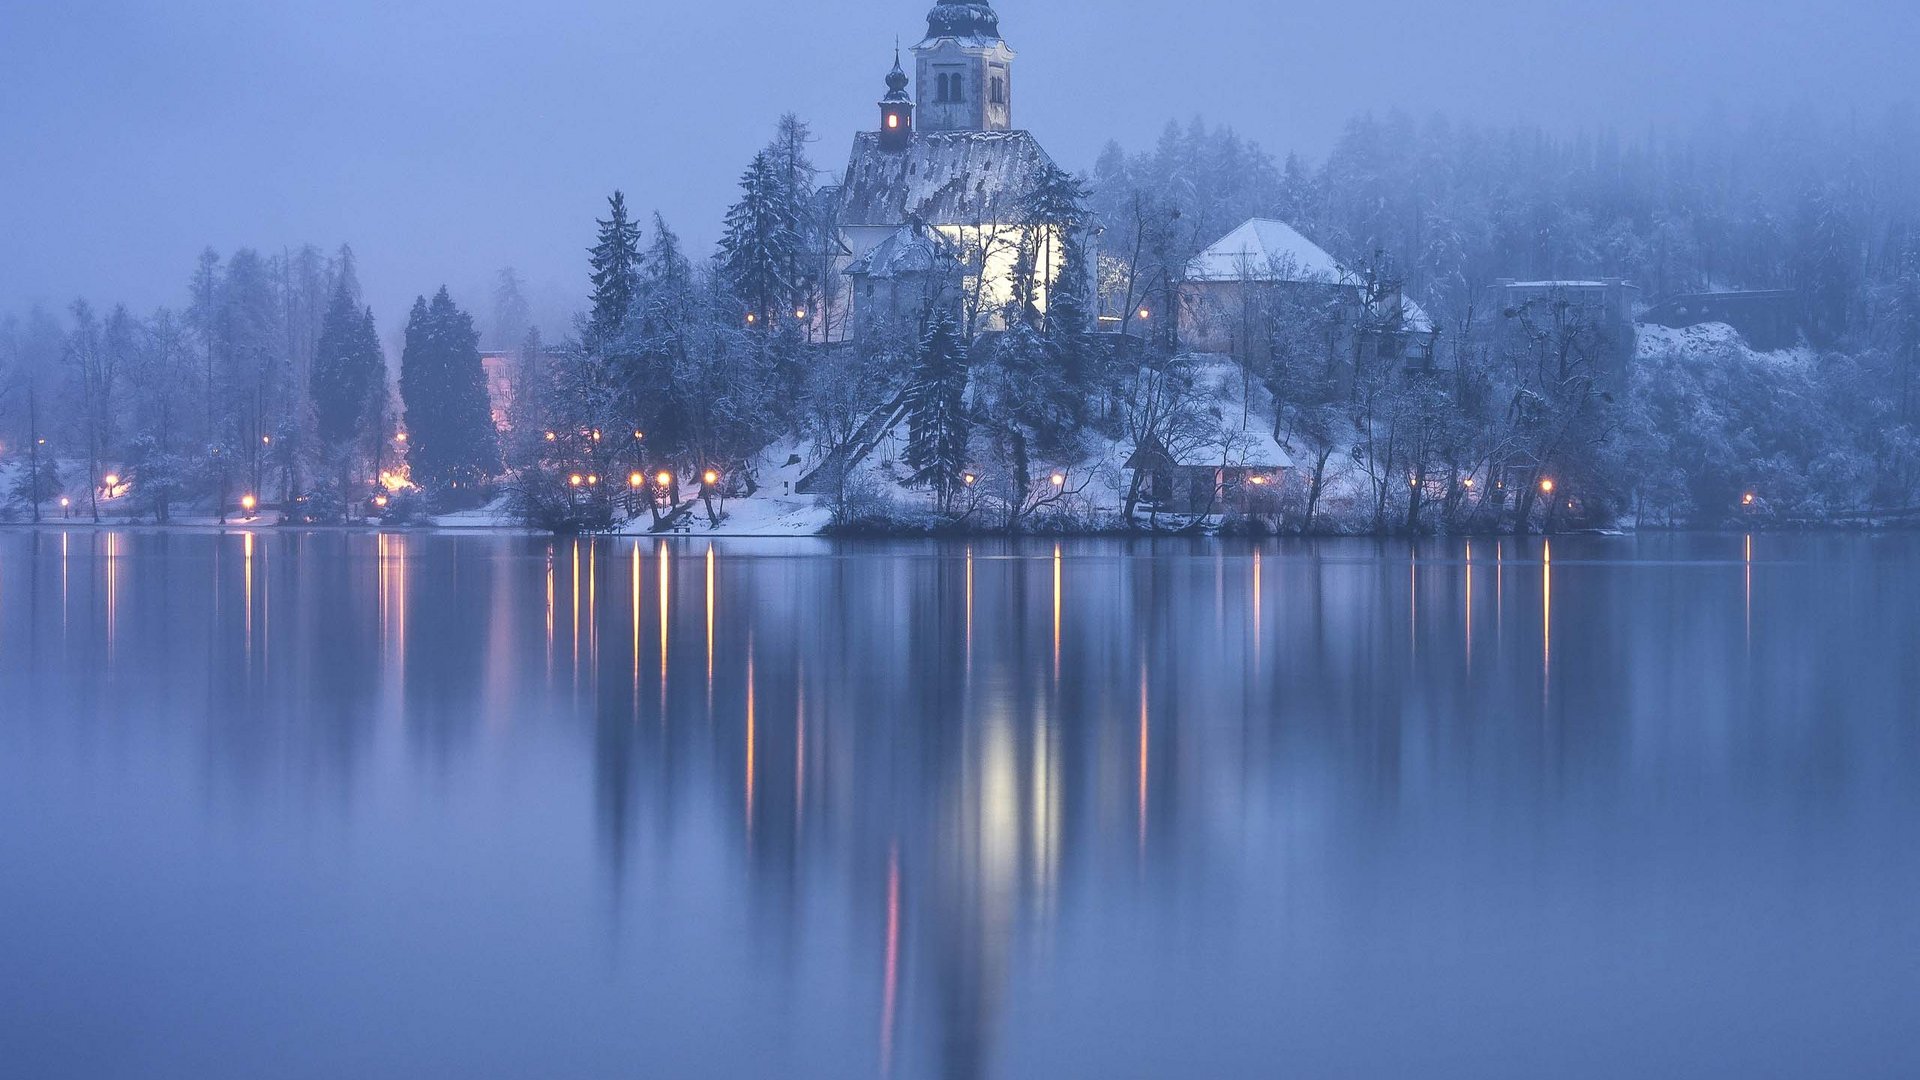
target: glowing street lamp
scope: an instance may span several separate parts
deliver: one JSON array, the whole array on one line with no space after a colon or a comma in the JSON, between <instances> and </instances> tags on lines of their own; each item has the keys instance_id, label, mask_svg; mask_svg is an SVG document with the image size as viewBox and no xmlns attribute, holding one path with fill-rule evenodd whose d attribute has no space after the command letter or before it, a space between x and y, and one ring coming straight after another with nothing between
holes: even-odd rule
<instances>
[{"instance_id":1,"label":"glowing street lamp","mask_svg":"<svg viewBox=\"0 0 1920 1080\"><path fill-rule=\"evenodd\" d=\"M403 444L407 443L409 439L408 433L403 431L396 433L395 438L396 442Z\"/></svg>"},{"instance_id":2,"label":"glowing street lamp","mask_svg":"<svg viewBox=\"0 0 1920 1080\"><path fill-rule=\"evenodd\" d=\"M1066 482L1065 474L1058 472L1051 474L1050 481L1053 487L1057 488L1063 488Z\"/></svg>"},{"instance_id":3,"label":"glowing street lamp","mask_svg":"<svg viewBox=\"0 0 1920 1080\"><path fill-rule=\"evenodd\" d=\"M1137 317L1142 320L1150 319L1150 310L1145 307L1141 307L1137 312Z\"/></svg>"},{"instance_id":4,"label":"glowing street lamp","mask_svg":"<svg viewBox=\"0 0 1920 1080\"><path fill-rule=\"evenodd\" d=\"M545 434L545 441L552 443L557 441L557 433L553 431L547 431Z\"/></svg>"},{"instance_id":5,"label":"glowing street lamp","mask_svg":"<svg viewBox=\"0 0 1920 1080\"><path fill-rule=\"evenodd\" d=\"M255 496L251 494L242 495L240 502L241 507L248 515L252 515L255 511L257 506L257 500Z\"/></svg>"},{"instance_id":6,"label":"glowing street lamp","mask_svg":"<svg viewBox=\"0 0 1920 1080\"><path fill-rule=\"evenodd\" d=\"M670 487L673 482L673 475L668 471L662 470L656 474L655 481L658 486L664 488Z\"/></svg>"},{"instance_id":7,"label":"glowing street lamp","mask_svg":"<svg viewBox=\"0 0 1920 1080\"><path fill-rule=\"evenodd\" d=\"M630 488L637 490L641 488L645 485L645 478L643 474L637 471L630 474L628 481Z\"/></svg>"},{"instance_id":8,"label":"glowing street lamp","mask_svg":"<svg viewBox=\"0 0 1920 1080\"><path fill-rule=\"evenodd\" d=\"M598 475L588 475L587 482L588 486L596 486L600 483L600 479Z\"/></svg>"},{"instance_id":9,"label":"glowing street lamp","mask_svg":"<svg viewBox=\"0 0 1920 1080\"><path fill-rule=\"evenodd\" d=\"M1475 486L1475 481L1471 476L1462 480L1463 487L1471 491Z\"/></svg>"},{"instance_id":10,"label":"glowing street lamp","mask_svg":"<svg viewBox=\"0 0 1920 1080\"><path fill-rule=\"evenodd\" d=\"M969 487L976 485L978 477L973 473L970 472L963 475L963 484Z\"/></svg>"},{"instance_id":11,"label":"glowing street lamp","mask_svg":"<svg viewBox=\"0 0 1920 1080\"><path fill-rule=\"evenodd\" d=\"M263 435L261 439L262 445L271 445L272 441L272 437L269 435Z\"/></svg>"},{"instance_id":12,"label":"glowing street lamp","mask_svg":"<svg viewBox=\"0 0 1920 1080\"><path fill-rule=\"evenodd\" d=\"M796 320L805 320L807 317L807 312L803 309L796 309L794 312L794 316Z\"/></svg>"},{"instance_id":13,"label":"glowing street lamp","mask_svg":"<svg viewBox=\"0 0 1920 1080\"><path fill-rule=\"evenodd\" d=\"M1543 479L1540 483L1540 491L1544 494L1550 495L1556 490L1556 483L1551 479Z\"/></svg>"},{"instance_id":14,"label":"glowing street lamp","mask_svg":"<svg viewBox=\"0 0 1920 1080\"><path fill-rule=\"evenodd\" d=\"M580 474L576 473L569 476L569 481L570 485L577 488L584 484L585 478Z\"/></svg>"},{"instance_id":15,"label":"glowing street lamp","mask_svg":"<svg viewBox=\"0 0 1920 1080\"><path fill-rule=\"evenodd\" d=\"M1750 491L1742 495L1741 501L1743 506L1750 507L1754 505L1756 500L1756 495Z\"/></svg>"},{"instance_id":16,"label":"glowing street lamp","mask_svg":"<svg viewBox=\"0 0 1920 1080\"><path fill-rule=\"evenodd\" d=\"M709 468L703 472L702 477L703 484L709 487L716 485L720 479L720 475L717 470Z\"/></svg>"}]
</instances>

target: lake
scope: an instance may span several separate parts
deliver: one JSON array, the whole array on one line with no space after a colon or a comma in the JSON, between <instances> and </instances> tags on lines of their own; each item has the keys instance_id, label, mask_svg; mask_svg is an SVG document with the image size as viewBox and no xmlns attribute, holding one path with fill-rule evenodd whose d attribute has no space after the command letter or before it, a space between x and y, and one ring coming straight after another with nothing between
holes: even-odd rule
<instances>
[{"instance_id":1,"label":"lake","mask_svg":"<svg viewBox=\"0 0 1920 1080\"><path fill-rule=\"evenodd\" d=\"M1913 1076L1920 1068L1920 608L1920 535L1675 535L1399 543L571 541L512 535L0 530L0 1073L12 1077L616 1077Z\"/></svg>"}]
</instances>

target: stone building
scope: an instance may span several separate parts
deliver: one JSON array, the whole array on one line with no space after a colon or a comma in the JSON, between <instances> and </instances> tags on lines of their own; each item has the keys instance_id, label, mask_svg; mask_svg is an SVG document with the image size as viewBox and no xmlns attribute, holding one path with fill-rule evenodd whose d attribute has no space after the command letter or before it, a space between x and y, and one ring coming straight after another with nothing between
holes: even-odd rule
<instances>
[{"instance_id":1,"label":"stone building","mask_svg":"<svg viewBox=\"0 0 1920 1080\"><path fill-rule=\"evenodd\" d=\"M902 292L883 270L921 265L936 256L955 259L961 271L955 297L963 327L975 333L1002 328L1022 247L1038 252L1039 305L1044 309L1046 285L1056 278L1061 245L1048 240L1026 211L1026 202L1052 161L1031 133L1013 128L1012 70L1015 54L1000 35L998 18L989 3L940 0L928 14L926 38L913 47L917 99L907 93L908 80L896 55L875 131L858 132L841 183L821 192L838 242L839 305L857 337L864 322L897 314Z\"/></svg>"}]
</instances>

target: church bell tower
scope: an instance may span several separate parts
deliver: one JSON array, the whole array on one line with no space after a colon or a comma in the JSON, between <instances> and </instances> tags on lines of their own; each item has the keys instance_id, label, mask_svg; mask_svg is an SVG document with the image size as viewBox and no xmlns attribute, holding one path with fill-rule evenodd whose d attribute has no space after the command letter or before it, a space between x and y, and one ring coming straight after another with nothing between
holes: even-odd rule
<instances>
[{"instance_id":1,"label":"church bell tower","mask_svg":"<svg viewBox=\"0 0 1920 1080\"><path fill-rule=\"evenodd\" d=\"M908 79L901 67L897 47L893 67L886 79L888 91L879 102L881 113L879 144L884 150L903 150L910 144L913 127L914 103L906 92Z\"/></svg>"},{"instance_id":2,"label":"church bell tower","mask_svg":"<svg viewBox=\"0 0 1920 1080\"><path fill-rule=\"evenodd\" d=\"M939 0L928 15L928 36L913 48L917 64L917 95L921 130L931 132L958 131L1011 131L1011 67L1015 54L1001 37L997 15L986 0Z\"/></svg>"}]
</instances>

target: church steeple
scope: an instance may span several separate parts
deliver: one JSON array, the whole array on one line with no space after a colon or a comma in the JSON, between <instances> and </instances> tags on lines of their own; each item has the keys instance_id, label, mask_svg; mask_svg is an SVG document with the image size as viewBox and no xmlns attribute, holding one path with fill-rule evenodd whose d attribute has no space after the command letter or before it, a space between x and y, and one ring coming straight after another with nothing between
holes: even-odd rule
<instances>
[{"instance_id":1,"label":"church steeple","mask_svg":"<svg viewBox=\"0 0 1920 1080\"><path fill-rule=\"evenodd\" d=\"M881 113L880 144L883 149L894 150L904 149L912 139L914 103L906 92L909 80L901 67L898 47L896 46L893 68L886 78L887 92L879 102Z\"/></svg>"},{"instance_id":2,"label":"church steeple","mask_svg":"<svg viewBox=\"0 0 1920 1080\"><path fill-rule=\"evenodd\" d=\"M1002 38L997 15L988 0L938 0L927 16L928 36L913 49L917 62L917 94L923 131L1005 131L1011 129L1011 64L1015 55Z\"/></svg>"}]
</instances>

